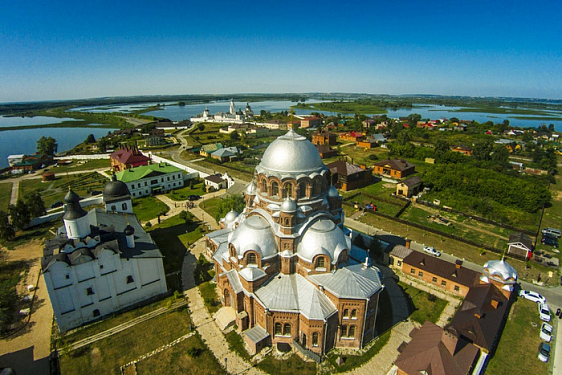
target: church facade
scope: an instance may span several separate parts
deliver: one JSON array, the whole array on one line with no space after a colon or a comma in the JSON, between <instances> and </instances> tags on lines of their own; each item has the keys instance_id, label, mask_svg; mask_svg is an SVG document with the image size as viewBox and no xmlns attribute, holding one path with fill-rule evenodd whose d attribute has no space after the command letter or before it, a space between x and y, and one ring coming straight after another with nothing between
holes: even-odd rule
<instances>
[{"instance_id":1,"label":"church facade","mask_svg":"<svg viewBox=\"0 0 562 375\"><path fill-rule=\"evenodd\" d=\"M256 352L263 346L284 343L301 346L317 354L323 354L335 347L359 349L374 338L379 296L383 288L379 271L370 265L370 260L366 251L353 245L349 231L343 227L344 215L341 196L330 183L330 172L323 163L314 145L304 138L291 130L270 144L256 168L253 181L247 186L245 193L246 207L242 213L230 212L221 221L222 229L207 235L207 251L214 259L217 283L224 306L234 309L237 325L242 331L249 346Z\"/></svg>"},{"instance_id":2,"label":"church facade","mask_svg":"<svg viewBox=\"0 0 562 375\"><path fill-rule=\"evenodd\" d=\"M103 196L106 206L105 210L97 208L87 212L81 207L78 195L70 190L65 198L64 226L59 228L54 239L46 241L42 263L42 271L59 331L64 332L150 298L167 292L167 288L161 252L150 236L143 229L137 218L132 212L132 204L129 190L123 182L113 179L104 187Z\"/></svg>"},{"instance_id":3,"label":"church facade","mask_svg":"<svg viewBox=\"0 0 562 375\"><path fill-rule=\"evenodd\" d=\"M240 108L236 110L235 104L233 99L231 99L229 110L229 112L218 112L214 114L210 114L209 110L206 107L202 114L195 117L190 118L190 121L194 123L201 122L232 123L235 124L241 124L253 119L254 114L248 102L243 112Z\"/></svg>"}]
</instances>

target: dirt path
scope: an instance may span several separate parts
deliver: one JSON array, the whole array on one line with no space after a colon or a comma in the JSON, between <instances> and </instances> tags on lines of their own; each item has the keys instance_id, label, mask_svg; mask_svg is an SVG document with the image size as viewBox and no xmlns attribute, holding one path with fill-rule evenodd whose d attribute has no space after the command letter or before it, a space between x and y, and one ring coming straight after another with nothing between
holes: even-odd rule
<instances>
[{"instance_id":1,"label":"dirt path","mask_svg":"<svg viewBox=\"0 0 562 375\"><path fill-rule=\"evenodd\" d=\"M49 374L50 337L53 317L53 313L44 280L40 272L40 259L42 255L43 241L35 240L8 252L8 260L27 260L32 262L25 281L18 286L19 291L25 290L25 285L36 285L37 287L29 321L23 329L12 336L0 340L0 367L12 367L19 374Z\"/></svg>"}]
</instances>

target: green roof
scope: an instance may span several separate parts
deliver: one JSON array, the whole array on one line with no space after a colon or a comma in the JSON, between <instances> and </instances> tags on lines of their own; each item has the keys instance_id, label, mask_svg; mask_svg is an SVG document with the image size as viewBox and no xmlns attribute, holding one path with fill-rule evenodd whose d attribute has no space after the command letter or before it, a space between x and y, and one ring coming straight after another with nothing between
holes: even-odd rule
<instances>
[{"instance_id":1,"label":"green roof","mask_svg":"<svg viewBox=\"0 0 562 375\"><path fill-rule=\"evenodd\" d=\"M172 166L166 163L159 163L157 164L152 164L128 169L121 171L116 174L117 179L125 183L131 182L152 176L156 176L164 174L177 172L181 172L182 170L174 166Z\"/></svg>"}]
</instances>

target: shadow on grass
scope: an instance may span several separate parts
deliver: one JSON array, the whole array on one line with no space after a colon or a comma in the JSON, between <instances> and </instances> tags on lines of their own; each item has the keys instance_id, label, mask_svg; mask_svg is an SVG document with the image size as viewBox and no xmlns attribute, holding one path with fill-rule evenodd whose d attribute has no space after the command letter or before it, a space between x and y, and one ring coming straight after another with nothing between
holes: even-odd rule
<instances>
[{"instance_id":1,"label":"shadow on grass","mask_svg":"<svg viewBox=\"0 0 562 375\"><path fill-rule=\"evenodd\" d=\"M198 223L192 223L187 225L183 223L174 226L163 228L156 228L149 232L155 242L164 256L164 268L166 273L169 273L181 270L183 259L187 249L186 244L181 241L178 237L188 232L193 232L198 227Z\"/></svg>"}]
</instances>

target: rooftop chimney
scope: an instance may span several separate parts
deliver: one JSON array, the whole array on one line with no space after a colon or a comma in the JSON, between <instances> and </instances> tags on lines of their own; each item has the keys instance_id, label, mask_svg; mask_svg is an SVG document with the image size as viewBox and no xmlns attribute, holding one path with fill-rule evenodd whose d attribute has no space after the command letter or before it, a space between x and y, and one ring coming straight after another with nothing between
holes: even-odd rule
<instances>
[{"instance_id":1,"label":"rooftop chimney","mask_svg":"<svg viewBox=\"0 0 562 375\"><path fill-rule=\"evenodd\" d=\"M463 261L459 259L458 258L455 262L455 267L456 269L460 269L463 263Z\"/></svg>"}]
</instances>

